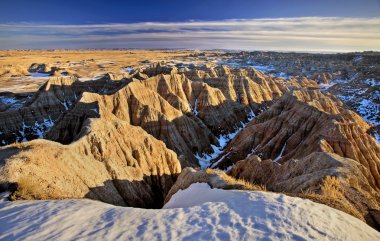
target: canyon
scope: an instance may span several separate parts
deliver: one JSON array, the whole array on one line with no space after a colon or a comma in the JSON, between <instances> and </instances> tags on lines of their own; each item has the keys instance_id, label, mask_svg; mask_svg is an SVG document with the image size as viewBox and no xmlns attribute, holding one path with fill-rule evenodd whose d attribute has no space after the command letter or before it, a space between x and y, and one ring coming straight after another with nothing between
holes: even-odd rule
<instances>
[{"instance_id":1,"label":"canyon","mask_svg":"<svg viewBox=\"0 0 380 241\"><path fill-rule=\"evenodd\" d=\"M1 80L31 82L39 88L31 87L24 92L4 88L0 95L0 192L9 192L8 199L16 203L20 200L91 199L119 206L158 209L170 204L173 197L197 183L205 183L214 190L223 189L227 192L266 193L280 193L288 198L307 199L343 212L380 231L380 157L379 130L380 112L379 88L380 54L369 52L331 55L265 52L184 51L157 51L156 58L148 61L150 51L109 51L88 51L48 53L44 59L30 58L29 62L14 64L18 52L4 51L3 55L8 55L9 63L0 70ZM60 56L61 61L56 61L52 56ZM114 54L115 58L102 58ZM31 51L26 56L37 54Z\"/></svg>"}]
</instances>

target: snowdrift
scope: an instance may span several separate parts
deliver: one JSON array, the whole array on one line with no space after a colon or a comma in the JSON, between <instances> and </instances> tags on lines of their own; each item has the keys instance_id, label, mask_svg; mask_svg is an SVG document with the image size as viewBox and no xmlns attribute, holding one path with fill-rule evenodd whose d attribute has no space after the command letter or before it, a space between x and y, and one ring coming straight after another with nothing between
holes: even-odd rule
<instances>
[{"instance_id":1,"label":"snowdrift","mask_svg":"<svg viewBox=\"0 0 380 241\"><path fill-rule=\"evenodd\" d=\"M95 201L85 200L33 201L1 201L0 206L0 240L128 240L265 240L380 240L380 233L356 218L332 208L306 200L275 193L212 189L206 183L194 183L188 189L177 192L165 206L160 210L119 207Z\"/></svg>"}]
</instances>

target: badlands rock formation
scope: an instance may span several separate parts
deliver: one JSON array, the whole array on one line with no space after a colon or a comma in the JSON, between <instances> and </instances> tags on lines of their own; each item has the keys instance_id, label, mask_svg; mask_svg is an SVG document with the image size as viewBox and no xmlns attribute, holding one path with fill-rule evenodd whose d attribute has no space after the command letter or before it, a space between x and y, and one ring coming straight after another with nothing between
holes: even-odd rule
<instances>
[{"instance_id":1,"label":"badlands rock formation","mask_svg":"<svg viewBox=\"0 0 380 241\"><path fill-rule=\"evenodd\" d=\"M341 196L335 198L345 202L344 206L351 206L350 212L375 227L379 222L380 204L379 200L380 182L380 145L367 133L371 126L355 113L343 108L341 102L332 96L326 95L317 90L309 91L296 90L283 96L265 112L258 116L230 142L224 151L213 165L225 169L233 164L237 163L228 173L234 177L267 186L271 191L295 193L299 194L305 192L320 193L324 179L330 176L339 177Z\"/></svg>"},{"instance_id":2,"label":"badlands rock formation","mask_svg":"<svg viewBox=\"0 0 380 241\"><path fill-rule=\"evenodd\" d=\"M296 82L286 85L281 80L266 76L259 71L251 70L232 70L225 66L214 68L189 69L183 68L179 70L175 68L163 67L160 63L148 68L134 71L129 75L117 75L109 74L98 80L81 82L73 78L52 78L26 103L24 108L17 111L9 111L0 115L0 134L4 144L29 140L43 137L66 144L70 143L78 132L86 118L113 115L133 125L140 126L155 137L165 142L168 147L176 152L184 166L197 166L198 162L194 155L202 156L213 151L212 145L219 145L216 136L233 132L244 122L248 120L248 114L252 112L258 113L276 98L289 90L289 86L296 88L303 86ZM92 97L81 98L83 92L99 93ZM300 83L308 83L306 79ZM98 108L104 111L98 113ZM202 78L195 77L195 73Z\"/></svg>"},{"instance_id":3,"label":"badlands rock formation","mask_svg":"<svg viewBox=\"0 0 380 241\"><path fill-rule=\"evenodd\" d=\"M361 163L370 170L373 176L373 182L380 186L379 171L380 146L367 132L372 126L366 122L358 115L354 112L343 108L342 102L333 96L324 94L318 90L305 91L297 90L283 96L268 110L257 117L242 131L230 142L218 163L217 166L226 168L236 161L241 160L249 155L254 154L258 155L263 159L272 159L279 163L283 163L293 158L305 157L313 152L320 151L331 153L335 153L343 157L354 159Z\"/></svg>"},{"instance_id":4,"label":"badlands rock formation","mask_svg":"<svg viewBox=\"0 0 380 241\"><path fill-rule=\"evenodd\" d=\"M94 92L106 94L114 92L121 86L125 84L124 81L114 81L104 78L98 80L82 82L74 77L69 78L59 77L53 77L46 82L24 105L23 108L15 109L4 112L0 112L0 145L3 145L30 140L37 138L43 138L45 133L53 126L57 119L67 111L72 105L78 101L83 92Z\"/></svg>"},{"instance_id":5,"label":"badlands rock formation","mask_svg":"<svg viewBox=\"0 0 380 241\"><path fill-rule=\"evenodd\" d=\"M1 181L4 188L13 190L13 199L78 198L87 197L118 205L158 208L176 192L195 182L206 182L213 187L228 189L262 190L262 184L272 191L282 192L307 198L332 206L357 217L375 227L379 224L380 197L380 146L369 134L373 126L354 112L346 109L339 99L330 94L316 89L320 87L317 82L326 83L331 76L324 75L323 80L311 80L303 76L286 79L269 75L254 69L233 69L226 66L211 67L207 66L169 66L158 63L146 68L135 68L126 74L110 73L97 80L81 81L75 78L53 77L17 111L10 110L0 113L0 139L3 145L19 142L30 141L25 143L8 145L0 149ZM214 156L221 154L210 163L210 167L225 170L236 180L219 171L207 170L196 172L192 169L185 169L176 183L174 183L182 167L199 167L199 160L214 152ZM238 128L243 128L223 149L217 149L230 140L224 136L235 133ZM246 125L250 115L257 115L255 119ZM32 140L43 137L48 140Z\"/></svg>"},{"instance_id":6,"label":"badlands rock formation","mask_svg":"<svg viewBox=\"0 0 380 241\"><path fill-rule=\"evenodd\" d=\"M153 136L164 141L168 147L176 151L185 165L197 165L197 162L191 151L206 151L210 147L211 143L216 144L217 141L210 131L196 119L187 116L172 106L158 94L145 88L140 82L133 82L113 95L101 95L88 93L84 93L81 99L54 127L47 135L47 138L64 143L70 143L81 128L82 124L87 118L94 117L101 117L106 120L116 118L119 120L125 121L133 125L140 126Z\"/></svg>"},{"instance_id":7,"label":"badlands rock formation","mask_svg":"<svg viewBox=\"0 0 380 241\"><path fill-rule=\"evenodd\" d=\"M246 68L252 66L262 69L267 74L271 74L277 76L292 78L299 78L306 77L317 82L322 85L324 89L336 95L345 103L347 107L357 112L367 121L375 125L372 131L372 135L380 142L380 92L379 88L380 84L380 53L368 51L359 53L331 54L291 53L265 52L251 52L227 53L223 56L231 58L224 61L227 64Z\"/></svg>"},{"instance_id":8,"label":"badlands rock formation","mask_svg":"<svg viewBox=\"0 0 380 241\"><path fill-rule=\"evenodd\" d=\"M135 127L124 121L112 119L90 119L85 121L76 141L68 145L63 145L55 142L44 140L36 140L29 142L7 146L0 149L0 157L2 164L0 175L0 180L4 189L13 189L12 199L51 199L74 198L89 198L117 205L150 208L160 208L166 195L176 179L181 170L180 164L175 153L167 149L164 143L155 139L139 127Z\"/></svg>"}]
</instances>

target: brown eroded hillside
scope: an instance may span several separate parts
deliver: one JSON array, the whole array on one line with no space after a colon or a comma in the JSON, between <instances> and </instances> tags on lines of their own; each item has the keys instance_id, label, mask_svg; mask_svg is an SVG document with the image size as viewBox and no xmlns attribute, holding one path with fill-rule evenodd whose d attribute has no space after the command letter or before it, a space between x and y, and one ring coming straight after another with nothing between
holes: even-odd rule
<instances>
[{"instance_id":1,"label":"brown eroded hillside","mask_svg":"<svg viewBox=\"0 0 380 241\"><path fill-rule=\"evenodd\" d=\"M87 119L83 125L75 141L68 145L63 145L55 142L44 140L36 140L20 144L9 145L0 149L2 164L0 178L3 187L16 191L12 195L12 199L51 199L74 198L89 198L116 205L151 208L160 208L167 193L175 181L177 176L182 170L176 154L172 151L167 149L164 143L154 138L139 127L132 126L124 121L112 119Z\"/></svg>"}]
</instances>

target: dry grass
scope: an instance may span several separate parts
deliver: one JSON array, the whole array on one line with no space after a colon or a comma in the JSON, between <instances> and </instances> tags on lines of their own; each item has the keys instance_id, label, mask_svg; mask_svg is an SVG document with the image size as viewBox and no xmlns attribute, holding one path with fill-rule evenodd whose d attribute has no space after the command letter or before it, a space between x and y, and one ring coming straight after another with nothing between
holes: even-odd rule
<instances>
[{"instance_id":1,"label":"dry grass","mask_svg":"<svg viewBox=\"0 0 380 241\"><path fill-rule=\"evenodd\" d=\"M34 63L45 64L51 67L56 67L65 72L82 77L92 77L107 73L118 73L123 72L126 66L140 66L142 61L150 60L149 61L155 62L189 55L190 51L165 51L153 50L149 51L143 50L62 50L48 51L44 50L26 51L4 51L0 50L0 91L23 92L35 91L47 80L43 78L29 78L30 73L28 71L29 67ZM15 79L11 76L17 76Z\"/></svg>"},{"instance_id":2,"label":"dry grass","mask_svg":"<svg viewBox=\"0 0 380 241\"><path fill-rule=\"evenodd\" d=\"M17 184L17 190L10 196L11 200L16 200L20 199L33 200L45 199L48 197L41 196L40 193L41 188L38 184L34 183L32 179L26 177L22 177L18 179Z\"/></svg>"},{"instance_id":3,"label":"dry grass","mask_svg":"<svg viewBox=\"0 0 380 241\"><path fill-rule=\"evenodd\" d=\"M266 187L267 186L255 184L243 179L236 179L227 175L226 174L224 178L228 185L229 185L233 187L238 187L238 189L246 190L261 191L268 191Z\"/></svg>"},{"instance_id":4,"label":"dry grass","mask_svg":"<svg viewBox=\"0 0 380 241\"><path fill-rule=\"evenodd\" d=\"M311 201L322 204L326 205L333 208L344 212L364 221L366 221L365 220L362 214L350 203L347 200L343 199L337 199L333 197L323 195L315 193L310 192L307 192L303 193L295 194L289 193L285 193L286 195L298 197L311 200Z\"/></svg>"},{"instance_id":5,"label":"dry grass","mask_svg":"<svg viewBox=\"0 0 380 241\"><path fill-rule=\"evenodd\" d=\"M327 176L327 177L323 179L321 186L321 191L323 196L332 197L330 198L339 199L343 199L344 197L342 186L340 181L337 177L331 176Z\"/></svg>"},{"instance_id":6,"label":"dry grass","mask_svg":"<svg viewBox=\"0 0 380 241\"><path fill-rule=\"evenodd\" d=\"M21 142L16 142L11 145L16 148L21 149L25 146L25 144Z\"/></svg>"},{"instance_id":7,"label":"dry grass","mask_svg":"<svg viewBox=\"0 0 380 241\"><path fill-rule=\"evenodd\" d=\"M223 172L218 172L222 179L226 182L226 187L223 189L239 189L243 190L262 191L267 191L267 189L264 185L260 185L252 183L246 180L240 179L236 179L230 176ZM212 169L209 169L209 168L205 170L206 173L212 175L217 175L217 171Z\"/></svg>"}]
</instances>

